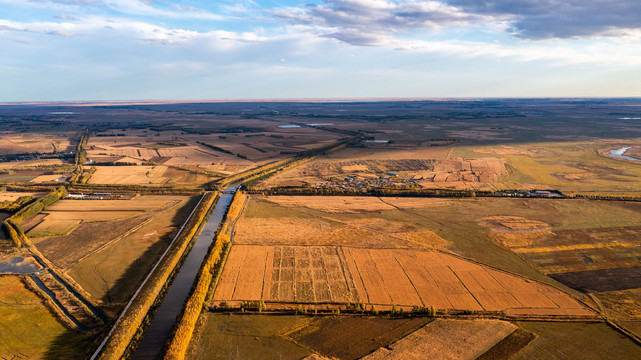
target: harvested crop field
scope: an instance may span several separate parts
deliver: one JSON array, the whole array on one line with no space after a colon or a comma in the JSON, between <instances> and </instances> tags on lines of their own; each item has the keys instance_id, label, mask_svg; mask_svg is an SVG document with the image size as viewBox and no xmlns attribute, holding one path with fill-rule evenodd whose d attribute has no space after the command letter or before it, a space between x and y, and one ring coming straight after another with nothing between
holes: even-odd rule
<instances>
[{"instance_id":1,"label":"harvested crop field","mask_svg":"<svg viewBox=\"0 0 641 360\"><path fill-rule=\"evenodd\" d=\"M641 359L641 346L615 330L604 323L588 323L518 322L519 327L538 336L532 342L513 357L513 359L535 360L544 359L574 359L599 360Z\"/></svg>"},{"instance_id":2,"label":"harvested crop field","mask_svg":"<svg viewBox=\"0 0 641 360\"><path fill-rule=\"evenodd\" d=\"M318 210L329 213L347 213L378 212L388 210L393 210L398 208L407 209L415 209L450 205L452 201L448 199L440 198L407 198L389 197L381 198L377 197L349 196L267 196L266 200L283 206L292 207L303 207Z\"/></svg>"},{"instance_id":3,"label":"harvested crop field","mask_svg":"<svg viewBox=\"0 0 641 360\"><path fill-rule=\"evenodd\" d=\"M440 252L402 249L367 249L333 246L267 246L233 245L214 296L215 301L262 300L266 302L303 303L362 303L388 306L395 305L407 307L418 306L433 306L438 309L504 311L516 315L595 315L567 294L549 286L512 275Z\"/></svg>"},{"instance_id":4,"label":"harvested crop field","mask_svg":"<svg viewBox=\"0 0 641 360\"><path fill-rule=\"evenodd\" d=\"M23 196L32 196L37 198L41 197L47 193L37 192L17 192L1 191L0 194L0 202L3 201L14 201Z\"/></svg>"},{"instance_id":5,"label":"harvested crop field","mask_svg":"<svg viewBox=\"0 0 641 360\"><path fill-rule=\"evenodd\" d=\"M614 268L598 270L592 270L577 272L558 273L549 275L560 282L583 292L599 292L623 290L641 288L641 265L636 267Z\"/></svg>"},{"instance_id":6,"label":"harvested crop field","mask_svg":"<svg viewBox=\"0 0 641 360\"><path fill-rule=\"evenodd\" d=\"M186 184L201 185L214 179L206 175L199 174L177 169L162 165L156 166L96 166L96 171L89 180L89 184L105 184L128 185L152 185L175 184Z\"/></svg>"},{"instance_id":7,"label":"harvested crop field","mask_svg":"<svg viewBox=\"0 0 641 360\"><path fill-rule=\"evenodd\" d=\"M292 332L286 335L298 343L326 357L348 360L360 358L409 334L432 320L425 318L398 318L354 316L340 317L329 317L313 318L311 322L301 329Z\"/></svg>"},{"instance_id":8,"label":"harvested crop field","mask_svg":"<svg viewBox=\"0 0 641 360\"><path fill-rule=\"evenodd\" d=\"M477 360L508 360L536 338L535 334L528 332L520 328L519 328L500 341L476 359Z\"/></svg>"},{"instance_id":9,"label":"harvested crop field","mask_svg":"<svg viewBox=\"0 0 641 360\"><path fill-rule=\"evenodd\" d=\"M73 149L68 136L74 136L74 133L69 133L63 134L57 133L21 134L9 132L3 132L0 137L0 154L31 153L31 152L48 153L56 151L63 152Z\"/></svg>"},{"instance_id":10,"label":"harvested crop field","mask_svg":"<svg viewBox=\"0 0 641 360\"><path fill-rule=\"evenodd\" d=\"M515 330L516 326L508 322L496 320L453 320L437 319L388 347L382 348L363 358L365 360L402 359L432 359L436 360L455 359L475 359Z\"/></svg>"},{"instance_id":11,"label":"harvested crop field","mask_svg":"<svg viewBox=\"0 0 641 360\"><path fill-rule=\"evenodd\" d=\"M76 359L80 357L84 357L93 340L93 335L80 334L67 328L55 318L36 294L26 288L18 276L0 276L0 358L20 360L27 359Z\"/></svg>"}]
</instances>

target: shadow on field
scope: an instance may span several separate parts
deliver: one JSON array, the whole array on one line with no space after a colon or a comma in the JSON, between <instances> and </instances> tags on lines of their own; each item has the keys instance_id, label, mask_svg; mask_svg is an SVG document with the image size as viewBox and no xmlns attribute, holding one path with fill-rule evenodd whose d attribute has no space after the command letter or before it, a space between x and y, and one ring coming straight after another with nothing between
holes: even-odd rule
<instances>
[{"instance_id":1,"label":"shadow on field","mask_svg":"<svg viewBox=\"0 0 641 360\"><path fill-rule=\"evenodd\" d=\"M57 336L43 355L42 359L49 360L83 359L89 357L93 342L97 340L97 334L85 334L85 335L69 330Z\"/></svg>"},{"instance_id":2,"label":"shadow on field","mask_svg":"<svg viewBox=\"0 0 641 360\"><path fill-rule=\"evenodd\" d=\"M172 219L172 223L176 225L176 230L171 233L165 235L158 240L154 244L129 266L122 277L118 279L112 288L108 290L106 294L101 300L108 304L129 302L129 298L150 270L172 240L190 213L199 201L199 196L189 200L176 214Z\"/></svg>"}]
</instances>

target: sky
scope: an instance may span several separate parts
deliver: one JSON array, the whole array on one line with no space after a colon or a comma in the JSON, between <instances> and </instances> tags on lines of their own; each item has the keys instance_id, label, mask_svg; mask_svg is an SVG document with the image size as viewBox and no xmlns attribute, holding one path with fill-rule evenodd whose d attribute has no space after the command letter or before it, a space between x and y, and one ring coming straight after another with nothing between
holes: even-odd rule
<instances>
[{"instance_id":1,"label":"sky","mask_svg":"<svg viewBox=\"0 0 641 360\"><path fill-rule=\"evenodd\" d=\"M323 0L241 1L151 0L0 0L0 102L39 101L250 99L347 98L540 97L641 97L641 0Z\"/></svg>"}]
</instances>

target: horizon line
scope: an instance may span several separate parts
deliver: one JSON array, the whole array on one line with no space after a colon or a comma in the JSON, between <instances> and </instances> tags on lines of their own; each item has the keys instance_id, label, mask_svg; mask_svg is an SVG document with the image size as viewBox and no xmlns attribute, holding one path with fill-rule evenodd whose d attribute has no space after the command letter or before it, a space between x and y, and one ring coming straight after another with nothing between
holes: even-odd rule
<instances>
[{"instance_id":1,"label":"horizon line","mask_svg":"<svg viewBox=\"0 0 641 360\"><path fill-rule=\"evenodd\" d=\"M628 97L606 96L600 97L590 96L538 97L534 96L530 97L502 97L490 96L486 97L478 96L472 97L363 97L327 98L262 98L228 99L160 99L138 100L78 100L46 101L26 101L0 102L0 106L32 105L49 106L108 106L131 105L151 105L174 104L220 103L253 103L288 102L294 103L301 102L315 102L319 103L328 102L380 102L403 101L411 102L414 101L466 101L489 100L525 100L529 99L536 100L583 100L614 99L641 100L641 96L637 97Z\"/></svg>"}]
</instances>

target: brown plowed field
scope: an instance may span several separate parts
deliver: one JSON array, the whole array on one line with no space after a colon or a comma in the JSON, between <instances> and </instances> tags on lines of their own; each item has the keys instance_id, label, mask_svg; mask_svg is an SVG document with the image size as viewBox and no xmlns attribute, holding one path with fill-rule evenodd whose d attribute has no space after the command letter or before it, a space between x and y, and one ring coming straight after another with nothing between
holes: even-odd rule
<instances>
[{"instance_id":1,"label":"brown plowed field","mask_svg":"<svg viewBox=\"0 0 641 360\"><path fill-rule=\"evenodd\" d=\"M268 302L301 303L349 303L362 302L368 304L406 306L433 306L440 309L479 310L495 311L504 310L516 314L553 315L590 315L594 314L567 294L550 286L512 275L453 256L434 251L423 251L404 249L367 249L336 246L282 246L234 245L230 253L219 284L214 296L215 301L262 300Z\"/></svg>"}]
</instances>

